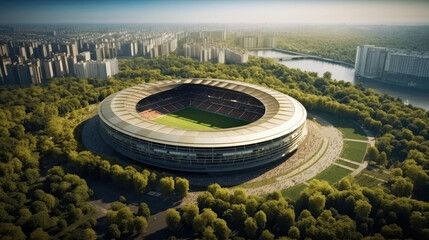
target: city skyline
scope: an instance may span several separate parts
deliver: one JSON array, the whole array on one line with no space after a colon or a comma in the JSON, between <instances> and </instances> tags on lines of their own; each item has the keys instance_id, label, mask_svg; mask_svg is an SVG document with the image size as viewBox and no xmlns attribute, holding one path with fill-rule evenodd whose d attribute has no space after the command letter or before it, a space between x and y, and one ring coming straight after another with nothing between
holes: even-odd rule
<instances>
[{"instance_id":1,"label":"city skyline","mask_svg":"<svg viewBox=\"0 0 429 240\"><path fill-rule=\"evenodd\" d=\"M36 1L20 0L12 2L0 0L0 24L45 23L259 23L320 24L354 24L423 25L429 24L429 2L422 0L401 1L395 0L361 1L352 0L344 1L332 0L324 1L318 0L298 1L245 1L241 0L225 1L196 1L192 0L180 1L163 0L159 1L144 1L128 0L119 2L110 0L104 1L93 0L87 1L56 1L48 0Z\"/></svg>"}]
</instances>

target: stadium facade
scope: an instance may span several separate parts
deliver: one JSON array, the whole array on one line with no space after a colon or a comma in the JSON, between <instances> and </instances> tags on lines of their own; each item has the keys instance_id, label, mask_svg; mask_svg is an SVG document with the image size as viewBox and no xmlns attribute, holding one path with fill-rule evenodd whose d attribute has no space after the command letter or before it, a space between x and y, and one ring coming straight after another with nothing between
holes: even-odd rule
<instances>
[{"instance_id":1,"label":"stadium facade","mask_svg":"<svg viewBox=\"0 0 429 240\"><path fill-rule=\"evenodd\" d=\"M187 172L220 173L257 167L280 159L297 148L307 135L306 120L307 114L305 108L296 100L289 96L274 90L259 86L236 81L213 79L182 79L178 80L169 80L139 85L123 90L108 97L102 102L99 108L100 126L100 133L105 142L118 152L136 161L162 168ZM213 130L195 130L178 128L158 123L151 120L155 117L172 112L187 107L193 107L231 117L242 119L251 123L237 127Z\"/></svg>"}]
</instances>

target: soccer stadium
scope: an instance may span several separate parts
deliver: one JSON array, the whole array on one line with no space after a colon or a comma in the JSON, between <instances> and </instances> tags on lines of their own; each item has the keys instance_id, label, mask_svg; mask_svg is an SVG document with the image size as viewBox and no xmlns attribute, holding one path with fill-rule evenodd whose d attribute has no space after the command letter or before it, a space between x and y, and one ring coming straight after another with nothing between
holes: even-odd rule
<instances>
[{"instance_id":1,"label":"soccer stadium","mask_svg":"<svg viewBox=\"0 0 429 240\"><path fill-rule=\"evenodd\" d=\"M136 161L166 169L188 172L213 173L221 173L258 167L284 158L286 154L293 152L305 138L307 134L306 121L307 114L305 109L296 99L272 89L237 81L213 79L177 79L144 84L125 89L106 98L99 107L100 127L101 136L107 144L118 152Z\"/></svg>"}]
</instances>

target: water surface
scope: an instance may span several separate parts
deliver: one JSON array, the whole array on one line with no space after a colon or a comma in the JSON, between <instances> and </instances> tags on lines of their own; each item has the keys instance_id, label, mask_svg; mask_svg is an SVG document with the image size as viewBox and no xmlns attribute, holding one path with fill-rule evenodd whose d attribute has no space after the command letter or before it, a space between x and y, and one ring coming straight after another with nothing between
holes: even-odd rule
<instances>
[{"instance_id":1,"label":"water surface","mask_svg":"<svg viewBox=\"0 0 429 240\"><path fill-rule=\"evenodd\" d=\"M354 68L349 67L342 65L321 60L309 59L299 59L295 60L290 60L280 61L280 63L292 68L298 68L304 71L312 72L316 72L319 76L323 76L324 73L328 71L332 73L332 79L343 80L354 84L361 83L367 88L373 88L376 92L389 94L392 96L401 98L405 103L410 104L424 108L425 110L429 110L429 91L425 90L401 87L370 80L357 80L354 76ZM273 58L287 57L292 55L272 50L257 50L255 51L249 51L249 54L257 56Z\"/></svg>"}]
</instances>

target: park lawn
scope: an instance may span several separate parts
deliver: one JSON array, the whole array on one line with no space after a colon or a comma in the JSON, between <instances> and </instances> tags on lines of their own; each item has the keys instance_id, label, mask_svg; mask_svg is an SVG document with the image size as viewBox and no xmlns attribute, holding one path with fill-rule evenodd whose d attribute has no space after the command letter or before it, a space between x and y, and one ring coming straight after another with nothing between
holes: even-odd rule
<instances>
[{"instance_id":1,"label":"park lawn","mask_svg":"<svg viewBox=\"0 0 429 240\"><path fill-rule=\"evenodd\" d=\"M340 157L350 160L360 163L362 162L365 156L367 149L368 144L366 143L360 142L346 141L345 139L342 151Z\"/></svg>"},{"instance_id":2,"label":"park lawn","mask_svg":"<svg viewBox=\"0 0 429 240\"><path fill-rule=\"evenodd\" d=\"M330 184L336 183L344 177L351 173L352 171L349 170L335 165L331 165L326 169L316 176L315 175L314 179L323 180L327 181Z\"/></svg>"},{"instance_id":3,"label":"park lawn","mask_svg":"<svg viewBox=\"0 0 429 240\"><path fill-rule=\"evenodd\" d=\"M360 166L357 165L352 163L339 159L335 162L345 166L356 169Z\"/></svg>"},{"instance_id":4,"label":"park lawn","mask_svg":"<svg viewBox=\"0 0 429 240\"><path fill-rule=\"evenodd\" d=\"M378 185L383 182L365 175L362 173L359 174L359 175L355 177L355 182L361 186L370 187L374 187Z\"/></svg>"},{"instance_id":5,"label":"park lawn","mask_svg":"<svg viewBox=\"0 0 429 240\"><path fill-rule=\"evenodd\" d=\"M380 179L387 180L385 181L389 180L390 176L390 175L382 171L378 170L373 170L365 169L361 172L372 176L373 176Z\"/></svg>"},{"instance_id":6,"label":"park lawn","mask_svg":"<svg viewBox=\"0 0 429 240\"><path fill-rule=\"evenodd\" d=\"M170 113L159 117L152 120L156 122L174 127L187 129L202 130L212 130L219 129L236 127L245 125L250 122L244 120L231 117L195 108L191 107L187 107Z\"/></svg>"},{"instance_id":7,"label":"park lawn","mask_svg":"<svg viewBox=\"0 0 429 240\"><path fill-rule=\"evenodd\" d=\"M283 197L288 198L294 200L298 199L298 196L299 198L301 192L307 187L305 184L301 183L301 184L296 185L287 189L280 190Z\"/></svg>"},{"instance_id":8,"label":"park lawn","mask_svg":"<svg viewBox=\"0 0 429 240\"><path fill-rule=\"evenodd\" d=\"M340 118L336 115L330 114L324 112L314 111L314 114L318 115L333 124L336 128L342 132L344 138L348 139L367 140L367 137L362 128L351 120L346 118Z\"/></svg>"}]
</instances>

